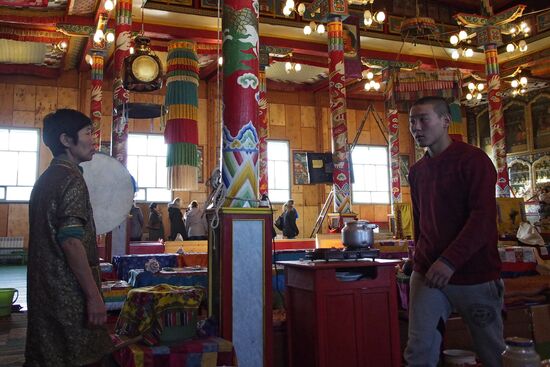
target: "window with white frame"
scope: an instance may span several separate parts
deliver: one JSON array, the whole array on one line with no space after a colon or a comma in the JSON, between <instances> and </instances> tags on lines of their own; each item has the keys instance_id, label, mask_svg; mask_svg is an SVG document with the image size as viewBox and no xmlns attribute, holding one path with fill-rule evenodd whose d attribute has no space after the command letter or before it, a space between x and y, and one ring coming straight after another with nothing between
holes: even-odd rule
<instances>
[{"instance_id":1,"label":"window with white frame","mask_svg":"<svg viewBox=\"0 0 550 367\"><path fill-rule=\"evenodd\" d=\"M269 197L271 202L280 203L285 202L290 199L290 163L289 142L287 141L273 140L268 140L267 145L268 171L268 189Z\"/></svg>"},{"instance_id":2,"label":"window with white frame","mask_svg":"<svg viewBox=\"0 0 550 367\"><path fill-rule=\"evenodd\" d=\"M164 136L160 134L128 134L128 147L127 168L136 181L138 189L135 199L138 201L153 202L167 202L171 201L171 191L167 189L167 169L166 165L167 147L164 141Z\"/></svg>"},{"instance_id":3,"label":"window with white frame","mask_svg":"<svg viewBox=\"0 0 550 367\"><path fill-rule=\"evenodd\" d=\"M371 203L390 204L390 182L388 158L388 151L387 147L381 146L376 146L356 145L352 153L352 159L354 178L354 182L352 185L352 198L354 203Z\"/></svg>"},{"instance_id":4,"label":"window with white frame","mask_svg":"<svg viewBox=\"0 0 550 367\"><path fill-rule=\"evenodd\" d=\"M29 128L30 129L16 128L0 128L0 201L28 201L33 187L37 178L38 173L39 151L39 129Z\"/></svg>"}]
</instances>

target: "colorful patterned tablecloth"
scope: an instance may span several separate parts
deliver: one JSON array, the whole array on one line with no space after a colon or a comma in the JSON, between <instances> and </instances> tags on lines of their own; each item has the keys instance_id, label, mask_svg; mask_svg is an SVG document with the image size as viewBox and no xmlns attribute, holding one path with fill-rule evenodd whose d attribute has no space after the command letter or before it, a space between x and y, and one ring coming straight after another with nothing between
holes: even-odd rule
<instances>
[{"instance_id":1,"label":"colorful patterned tablecloth","mask_svg":"<svg viewBox=\"0 0 550 367\"><path fill-rule=\"evenodd\" d=\"M102 287L101 289L105 304L108 311L118 310L122 309L122 307L126 299L127 295L131 288L129 284L125 281L119 280L121 281L106 281L102 282Z\"/></svg>"},{"instance_id":2,"label":"colorful patterned tablecloth","mask_svg":"<svg viewBox=\"0 0 550 367\"><path fill-rule=\"evenodd\" d=\"M118 278L128 281L129 279L129 271L132 269L143 269L146 262L150 259L155 258L159 263L160 267L177 267L177 254L146 254L144 255L129 255L113 256L112 262L115 267L117 272Z\"/></svg>"},{"instance_id":3,"label":"colorful patterned tablecloth","mask_svg":"<svg viewBox=\"0 0 550 367\"><path fill-rule=\"evenodd\" d=\"M166 327L186 327L187 330L192 329L194 335L196 328L196 320L199 306L205 295L206 291L204 287L182 286L172 286L165 284L155 286L138 288L130 290L119 316L115 328L115 334L131 338L141 335L145 344L154 345L158 344Z\"/></svg>"},{"instance_id":4,"label":"colorful patterned tablecloth","mask_svg":"<svg viewBox=\"0 0 550 367\"><path fill-rule=\"evenodd\" d=\"M192 339L170 346L155 346L153 347L140 344L135 344L119 350L114 353L115 360L123 367L198 367L237 366L236 356L231 342L220 338L213 337L202 339ZM116 345L123 340L115 336L114 341Z\"/></svg>"}]
</instances>

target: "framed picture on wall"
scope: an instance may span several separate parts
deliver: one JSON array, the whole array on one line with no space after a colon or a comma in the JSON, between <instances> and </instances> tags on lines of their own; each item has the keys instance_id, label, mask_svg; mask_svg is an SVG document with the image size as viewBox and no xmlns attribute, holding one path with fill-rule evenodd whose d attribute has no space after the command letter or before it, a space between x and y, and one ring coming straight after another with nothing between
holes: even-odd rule
<instances>
[{"instance_id":1,"label":"framed picture on wall","mask_svg":"<svg viewBox=\"0 0 550 367\"><path fill-rule=\"evenodd\" d=\"M409 186L408 176L410 164L410 159L409 155L405 154L401 154L399 155L400 165L400 176L401 186Z\"/></svg>"},{"instance_id":2,"label":"framed picture on wall","mask_svg":"<svg viewBox=\"0 0 550 367\"><path fill-rule=\"evenodd\" d=\"M308 170L307 151L293 151L292 159L293 165L293 169L294 185L303 185L310 184Z\"/></svg>"},{"instance_id":3,"label":"framed picture on wall","mask_svg":"<svg viewBox=\"0 0 550 367\"><path fill-rule=\"evenodd\" d=\"M203 172L204 168L204 164L203 147L201 146L197 146L197 162L198 160L197 169L197 182L199 183L203 183L204 181L204 177Z\"/></svg>"}]
</instances>

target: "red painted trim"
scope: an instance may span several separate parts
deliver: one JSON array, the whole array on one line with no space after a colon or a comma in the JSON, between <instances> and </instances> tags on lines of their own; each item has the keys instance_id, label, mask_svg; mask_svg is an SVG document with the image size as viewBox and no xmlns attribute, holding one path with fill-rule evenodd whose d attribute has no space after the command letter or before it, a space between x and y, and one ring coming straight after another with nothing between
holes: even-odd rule
<instances>
[{"instance_id":1,"label":"red painted trim","mask_svg":"<svg viewBox=\"0 0 550 367\"><path fill-rule=\"evenodd\" d=\"M24 64L0 64L0 74L19 74L30 75L47 78L58 78L61 73L60 69L56 68L50 68L43 66L32 65Z\"/></svg>"}]
</instances>

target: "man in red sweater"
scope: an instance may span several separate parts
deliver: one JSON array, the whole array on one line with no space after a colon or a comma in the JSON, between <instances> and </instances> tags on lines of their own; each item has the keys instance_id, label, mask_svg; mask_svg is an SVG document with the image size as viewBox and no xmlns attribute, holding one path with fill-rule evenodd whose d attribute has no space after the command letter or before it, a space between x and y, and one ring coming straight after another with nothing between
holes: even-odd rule
<instances>
[{"instance_id":1,"label":"man in red sweater","mask_svg":"<svg viewBox=\"0 0 550 367\"><path fill-rule=\"evenodd\" d=\"M444 99L437 97L424 97L414 103L410 110L409 125L410 131L418 145L426 148L426 155L410 169L409 177L412 199L416 241L413 271L410 281L410 305L408 342L405 355L408 366L437 366L444 326L452 310L458 312L467 324L478 356L485 367L501 366L501 354L505 348L501 312L503 301L503 284L500 278L500 260L497 247L496 206L495 193L496 171L489 157L481 150L468 144L452 140L447 132L451 119L449 106Z\"/></svg>"}]
</instances>

